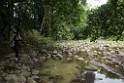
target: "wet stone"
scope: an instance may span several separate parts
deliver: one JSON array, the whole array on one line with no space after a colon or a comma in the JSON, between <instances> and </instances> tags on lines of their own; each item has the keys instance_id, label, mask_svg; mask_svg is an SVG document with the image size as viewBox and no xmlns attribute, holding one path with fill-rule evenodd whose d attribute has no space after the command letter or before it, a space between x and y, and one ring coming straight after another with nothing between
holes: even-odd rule
<instances>
[{"instance_id":1,"label":"wet stone","mask_svg":"<svg viewBox=\"0 0 124 83\"><path fill-rule=\"evenodd\" d=\"M90 66L86 66L85 69L88 70L93 71L97 71L99 69L97 67L93 65L88 65Z\"/></svg>"}]
</instances>

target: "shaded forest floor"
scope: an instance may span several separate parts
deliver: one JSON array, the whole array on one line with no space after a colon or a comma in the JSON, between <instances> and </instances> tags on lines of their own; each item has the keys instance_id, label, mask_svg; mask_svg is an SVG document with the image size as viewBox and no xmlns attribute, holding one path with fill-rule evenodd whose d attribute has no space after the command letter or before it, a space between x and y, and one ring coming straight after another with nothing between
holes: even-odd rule
<instances>
[{"instance_id":1,"label":"shaded forest floor","mask_svg":"<svg viewBox=\"0 0 124 83\"><path fill-rule=\"evenodd\" d=\"M1 43L0 46L0 57L4 56L13 52L13 51L10 46L10 42L8 41L3 41L1 42L0 43Z\"/></svg>"},{"instance_id":2,"label":"shaded forest floor","mask_svg":"<svg viewBox=\"0 0 124 83\"><path fill-rule=\"evenodd\" d=\"M53 50L54 42L53 40L49 41L41 40L43 41L39 41L35 42L37 41L33 42L36 44L32 45L29 43L27 43L27 45L23 43L25 42L20 42L19 45L19 53L24 53L28 54L29 53L33 50L38 50L39 51L43 49L52 50ZM0 41L0 58L8 55L12 53L14 53L14 51L10 46L11 41ZM39 43L40 42L42 43Z\"/></svg>"}]
</instances>

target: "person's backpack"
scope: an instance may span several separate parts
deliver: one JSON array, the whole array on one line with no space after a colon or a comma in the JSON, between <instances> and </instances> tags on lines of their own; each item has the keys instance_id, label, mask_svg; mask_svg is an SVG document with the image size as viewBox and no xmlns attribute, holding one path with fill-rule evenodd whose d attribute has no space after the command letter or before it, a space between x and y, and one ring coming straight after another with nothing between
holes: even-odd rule
<instances>
[{"instance_id":1,"label":"person's backpack","mask_svg":"<svg viewBox=\"0 0 124 83\"><path fill-rule=\"evenodd\" d=\"M13 40L10 45L11 48L14 48L15 44L15 40Z\"/></svg>"}]
</instances>

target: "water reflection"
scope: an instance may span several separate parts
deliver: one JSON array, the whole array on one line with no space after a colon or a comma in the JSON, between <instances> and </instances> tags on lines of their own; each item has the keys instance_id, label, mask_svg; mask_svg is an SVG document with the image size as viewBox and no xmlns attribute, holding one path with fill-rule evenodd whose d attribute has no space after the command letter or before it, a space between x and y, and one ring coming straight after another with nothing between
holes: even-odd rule
<instances>
[{"instance_id":1,"label":"water reflection","mask_svg":"<svg viewBox=\"0 0 124 83\"><path fill-rule=\"evenodd\" d=\"M41 76L41 80L42 78L45 82L50 83L124 83L123 78L122 80L119 76L118 78L118 75L108 72L108 71L101 67L100 71L90 72L92 71L86 71L82 68L85 66L82 62L78 62L78 61L68 63L60 61L55 61L50 59L49 61L48 59L48 61L44 63L42 70L41 68L41 73L47 73L47 75L43 76ZM59 75L63 77L65 79L49 79L50 76L57 76L55 75ZM78 79L79 76L77 76L77 72L80 76L80 78Z\"/></svg>"},{"instance_id":2,"label":"water reflection","mask_svg":"<svg viewBox=\"0 0 124 83\"><path fill-rule=\"evenodd\" d=\"M95 73L90 71L88 71L86 72L82 74L81 73L82 81L84 83L94 83L95 79Z\"/></svg>"},{"instance_id":3,"label":"water reflection","mask_svg":"<svg viewBox=\"0 0 124 83\"><path fill-rule=\"evenodd\" d=\"M107 73L106 71L103 67L99 73L107 75L106 76L106 78L116 79L120 79L119 75L117 75L114 73L108 71Z\"/></svg>"},{"instance_id":4,"label":"water reflection","mask_svg":"<svg viewBox=\"0 0 124 83\"><path fill-rule=\"evenodd\" d=\"M95 82L93 83L124 83L124 81L122 79L118 79L114 78L116 79L107 78L109 77L104 74L98 73L99 72L94 72L96 76L96 78L102 78L104 80L95 80ZM107 73L107 72L106 71L106 73ZM114 76L114 75L113 74L113 76Z\"/></svg>"}]
</instances>

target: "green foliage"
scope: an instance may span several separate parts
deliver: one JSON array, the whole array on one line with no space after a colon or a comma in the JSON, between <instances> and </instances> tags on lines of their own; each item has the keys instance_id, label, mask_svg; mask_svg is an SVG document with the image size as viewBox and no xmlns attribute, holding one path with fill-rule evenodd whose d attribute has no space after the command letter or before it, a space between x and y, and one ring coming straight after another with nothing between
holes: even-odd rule
<instances>
[{"instance_id":1,"label":"green foliage","mask_svg":"<svg viewBox=\"0 0 124 83\"><path fill-rule=\"evenodd\" d=\"M91 13L88 18L89 19L88 22L88 27L90 27L91 33L90 37L91 37L92 40L95 40L102 36L106 38L110 37L114 37L116 41L120 39L121 37L122 39L123 34L122 34L124 31L124 23L123 25L124 19L124 13L123 15L124 9L123 11L124 3L123 5L124 1L122 0L111 0L106 4L105 4L100 7L96 9L91 10Z\"/></svg>"},{"instance_id":2,"label":"green foliage","mask_svg":"<svg viewBox=\"0 0 124 83\"><path fill-rule=\"evenodd\" d=\"M36 31L38 30L33 29L32 30L28 30L23 32L22 35L22 46L29 48L39 48L37 49L50 48L48 47L52 45L52 44L51 40L52 41L50 38L46 38L40 35L40 32Z\"/></svg>"},{"instance_id":3,"label":"green foliage","mask_svg":"<svg viewBox=\"0 0 124 83\"><path fill-rule=\"evenodd\" d=\"M28 0L21 2L17 2L13 4L10 0L7 4L4 0L2 0L0 4L1 4L0 13L0 23L1 21L0 27L1 33L0 38L4 38L4 36L9 36L12 29L13 25L19 25L15 28L17 29L18 28L26 34L27 34L26 31L30 31L34 34L30 34L32 41L34 37L40 36L49 37L60 40L65 39L63 40L78 39L85 39L88 37L90 37L92 41L93 41L99 38L100 37L104 37L106 38L113 37L117 38L114 40L117 40L121 38L123 38L124 26L123 21L124 23L124 13L123 15L124 9L124 1L122 0L109 0L107 4L102 5L102 6L95 9L90 10L92 11L86 10L86 0L47 0L49 1L43 0ZM31 30L37 30L41 35L34 36L35 33L36 32ZM29 45L34 45L35 40L34 42ZM6 14L10 13L9 14L9 15ZM9 13L8 11L9 8ZM88 18L87 16L88 14Z\"/></svg>"},{"instance_id":4,"label":"green foliage","mask_svg":"<svg viewBox=\"0 0 124 83\"><path fill-rule=\"evenodd\" d=\"M16 29L17 28L18 28L22 31L26 30L37 29L43 36L48 37L57 37L61 39L71 39L74 37L72 31L71 27L69 26L79 26L77 25L81 23L79 22L85 22L86 16L85 12L86 0L47 0L49 1L43 0L27 0L25 1L12 3L12 1L6 1L2 0L0 11L0 22L7 22L7 24L8 26L4 26L5 24L3 23L2 28L0 28L1 31L4 27L5 27L4 30L1 32L4 32L9 35L10 35L10 27L14 26L12 25L17 25ZM3 20L2 15L6 15L8 13L7 9L10 9L9 13L11 14L3 17L8 19ZM64 29L59 29L63 24L64 22L66 25ZM62 36L65 36L66 34L66 37L62 38ZM10 8L8 8L8 6L5 5L9 5ZM8 28L6 29L5 29L6 27ZM83 24L82 26L84 26ZM6 12L3 12L4 11ZM68 29L65 29L66 28ZM8 31L5 31L6 30ZM53 36L54 35L56 36ZM8 27L9 26L9 28Z\"/></svg>"},{"instance_id":5,"label":"green foliage","mask_svg":"<svg viewBox=\"0 0 124 83\"><path fill-rule=\"evenodd\" d=\"M76 39L73 37L77 37L74 35L82 34L82 32L78 33L78 30L74 28L77 28L75 27L85 26L87 16L85 10L86 12L85 7L85 0L83 3L81 0L77 0L70 2L72 1L66 1L62 0L64 1L58 1L58 3L54 3L57 5L54 5L55 7L52 6L53 9L54 7L53 16L54 17L52 21L53 21L53 24L51 29L53 30L50 30L54 33L51 33L57 35L55 36L57 40L62 39L60 40L64 39L68 40L72 39ZM80 29L79 27L78 29ZM75 34L76 33L78 34Z\"/></svg>"},{"instance_id":6,"label":"green foliage","mask_svg":"<svg viewBox=\"0 0 124 83\"><path fill-rule=\"evenodd\" d=\"M72 32L71 34L70 28L65 25L61 26L61 27L57 29L57 40L70 40L74 38L74 36Z\"/></svg>"}]
</instances>

